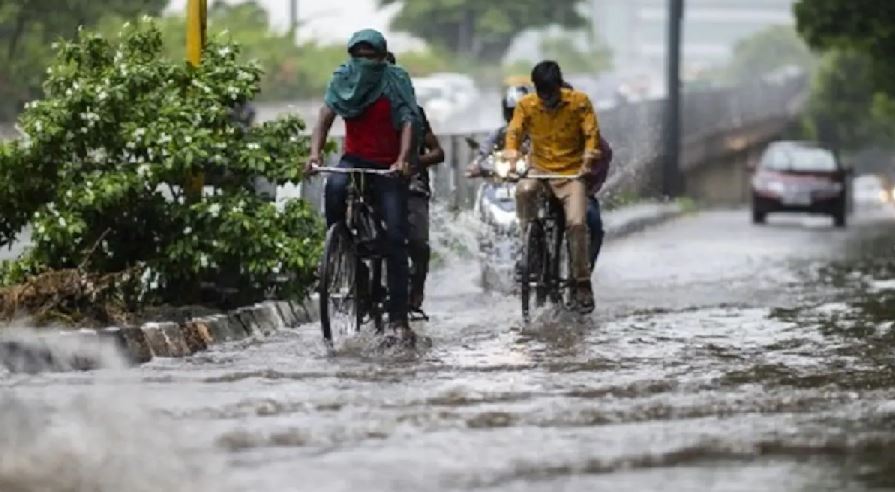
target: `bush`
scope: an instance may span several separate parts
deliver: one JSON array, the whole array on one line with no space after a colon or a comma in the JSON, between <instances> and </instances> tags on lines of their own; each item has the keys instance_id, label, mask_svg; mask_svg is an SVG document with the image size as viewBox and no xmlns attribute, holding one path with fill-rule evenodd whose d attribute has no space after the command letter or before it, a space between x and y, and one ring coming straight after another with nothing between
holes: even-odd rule
<instances>
[{"instance_id":1,"label":"bush","mask_svg":"<svg viewBox=\"0 0 895 492\"><path fill-rule=\"evenodd\" d=\"M316 214L300 201L291 202L280 211L253 193L252 183L259 175L276 182L299 181L309 142L299 134L304 124L294 116L245 130L230 118L233 108L252 99L259 92L260 68L238 61L239 46L211 40L200 68L165 59L161 33L152 21L145 19L135 25L126 24L116 44L97 34L82 32L75 41L59 43L44 86L45 98L28 104L19 122L28 138L0 146L0 245L8 244L26 224L31 224L33 247L20 261L0 267L0 286L46 271L76 268L93 273L110 273L142 269L141 300L174 303L192 302L196 286L204 280L219 281L223 277L240 291L239 302L261 298L275 277L282 277L273 290L278 296L301 296L312 281L323 232ZM187 200L181 186L189 175L204 174L215 187L198 200Z\"/></svg>"}]
</instances>

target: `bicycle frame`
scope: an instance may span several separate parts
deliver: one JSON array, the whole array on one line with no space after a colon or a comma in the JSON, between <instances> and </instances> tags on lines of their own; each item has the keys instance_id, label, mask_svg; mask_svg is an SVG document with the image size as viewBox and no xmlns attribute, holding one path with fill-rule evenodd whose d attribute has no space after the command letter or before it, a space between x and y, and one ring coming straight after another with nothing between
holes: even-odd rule
<instances>
[{"instance_id":1,"label":"bicycle frame","mask_svg":"<svg viewBox=\"0 0 895 492\"><path fill-rule=\"evenodd\" d=\"M553 302L560 303L563 299L563 291L571 288L572 282L570 278L565 278L561 275L563 258L562 251L565 241L565 221L562 206L544 187L549 181L556 180L578 179L581 175L562 175L538 173L529 173L525 178L538 180L542 185L538 192L538 204L537 213L533 222L542 233L546 250L545 255L535 255L546 257L546 269L536 284L538 303L542 302L549 296ZM531 278L522 280L531 282ZM528 252L529 257L533 252Z\"/></svg>"},{"instance_id":2,"label":"bicycle frame","mask_svg":"<svg viewBox=\"0 0 895 492\"><path fill-rule=\"evenodd\" d=\"M367 176L391 176L397 174L393 171L361 168L349 168L317 167L315 171L331 174L349 174L349 182L346 199L345 225L353 247L358 272L364 272L363 280L357 279L358 298L357 302L362 305L376 325L376 330L380 332L384 329L382 320L387 293L382 284L383 255L377 239L381 233L381 224L367 193Z\"/></svg>"},{"instance_id":3,"label":"bicycle frame","mask_svg":"<svg viewBox=\"0 0 895 492\"><path fill-rule=\"evenodd\" d=\"M350 179L346 199L346 224L354 240L358 255L363 259L378 258L382 256L378 247L366 248L361 246L376 246L371 244L376 239L373 228L379 226L379 220L374 211L373 204L369 201L367 193L367 176L392 176L397 175L396 171L362 168L318 167L316 171L326 174L348 174Z\"/></svg>"}]
</instances>

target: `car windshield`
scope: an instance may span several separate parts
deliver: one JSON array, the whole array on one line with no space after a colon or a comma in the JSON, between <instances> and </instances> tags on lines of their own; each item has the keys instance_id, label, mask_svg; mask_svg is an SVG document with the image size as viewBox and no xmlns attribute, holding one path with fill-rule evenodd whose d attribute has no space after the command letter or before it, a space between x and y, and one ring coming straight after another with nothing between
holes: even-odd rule
<instances>
[{"instance_id":1,"label":"car windshield","mask_svg":"<svg viewBox=\"0 0 895 492\"><path fill-rule=\"evenodd\" d=\"M837 171L837 164L833 153L826 149L814 147L797 146L773 147L764 158L764 165L766 169L782 171L803 171L807 172L818 171Z\"/></svg>"}]
</instances>

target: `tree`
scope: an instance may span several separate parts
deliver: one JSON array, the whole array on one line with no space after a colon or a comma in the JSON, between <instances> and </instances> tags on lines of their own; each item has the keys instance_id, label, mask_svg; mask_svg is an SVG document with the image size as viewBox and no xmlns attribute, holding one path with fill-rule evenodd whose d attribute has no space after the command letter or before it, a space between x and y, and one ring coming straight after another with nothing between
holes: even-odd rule
<instances>
[{"instance_id":1,"label":"tree","mask_svg":"<svg viewBox=\"0 0 895 492\"><path fill-rule=\"evenodd\" d=\"M891 94L895 94L895 58L891 57L895 50L895 3L890 0L799 0L794 7L799 32L812 48L821 50L846 49L866 53L871 61L877 87Z\"/></svg>"},{"instance_id":2,"label":"tree","mask_svg":"<svg viewBox=\"0 0 895 492\"><path fill-rule=\"evenodd\" d=\"M568 35L551 35L543 38L540 44L541 58L556 60L566 74L584 73L594 73L605 70L611 67L611 54L608 48L600 42L595 40L589 42L589 50L582 50L576 44L574 38Z\"/></svg>"},{"instance_id":3,"label":"tree","mask_svg":"<svg viewBox=\"0 0 895 492\"><path fill-rule=\"evenodd\" d=\"M38 96L46 65L52 57L50 44L60 38L69 38L77 34L79 27L93 25L105 15L112 14L132 18L140 14L158 14L166 7L168 0L78 0L61 2L57 0L6 0L0 4L0 68L0 119L6 119L18 112L22 104Z\"/></svg>"},{"instance_id":4,"label":"tree","mask_svg":"<svg viewBox=\"0 0 895 492\"><path fill-rule=\"evenodd\" d=\"M812 81L810 97L805 115L806 126L812 138L829 144L839 150L856 149L876 139L878 129L875 120L871 115L874 105L874 93L871 72L871 60L864 54L854 51L835 50L828 53L824 56Z\"/></svg>"},{"instance_id":5,"label":"tree","mask_svg":"<svg viewBox=\"0 0 895 492\"><path fill-rule=\"evenodd\" d=\"M888 141L882 138L882 143L892 144L891 137L895 128L895 60L892 56L895 51L895 2L888 0L799 0L794 6L799 32L812 48L829 52L842 52L831 56L826 72L817 76L828 79L831 90L820 92L815 99L833 107L844 107L841 101L841 93L853 94L863 90L863 96L850 111L831 115L841 117L834 125L844 130L853 127L860 133L832 132L855 138L864 135L868 122L872 128L871 135L878 140L884 135L890 135ZM849 59L859 57L863 60L861 70L855 73L850 72L856 68Z\"/></svg>"},{"instance_id":6,"label":"tree","mask_svg":"<svg viewBox=\"0 0 895 492\"><path fill-rule=\"evenodd\" d=\"M746 81L788 65L797 66L807 70L813 65L815 58L808 47L795 30L788 26L773 26L741 41L735 45L730 65L727 70L726 78L734 82Z\"/></svg>"},{"instance_id":7,"label":"tree","mask_svg":"<svg viewBox=\"0 0 895 492\"><path fill-rule=\"evenodd\" d=\"M82 32L74 42L60 42L44 88L45 98L28 104L19 121L27 137L0 146L0 245L10 243L25 224L32 224L33 248L21 259L0 269L0 285L20 282L31 274L75 269L101 275L138 269L145 281L139 294L147 299L175 303L193 300L185 288L227 273L246 301L259 299L276 275L289 274L289 281L277 285L279 295L299 294L310 286L323 232L316 214L300 201L292 201L283 210L255 195L251 186L257 175L280 182L301 180L299 164L306 156L308 143L301 120L292 117L245 129L231 118L232 108L251 100L259 90L260 69L255 65L239 62L239 46L211 40L199 68L165 58L162 34L149 20L125 27L117 44L99 35ZM203 172L215 190L195 204L184 200L180 186L187 175Z\"/></svg>"},{"instance_id":8,"label":"tree","mask_svg":"<svg viewBox=\"0 0 895 492\"><path fill-rule=\"evenodd\" d=\"M394 29L407 32L453 54L469 55L477 59L493 63L501 62L515 36L526 29L545 27L554 24L570 28L577 28L585 25L585 19L578 11L579 0L489 0L380 0L381 5L401 4L401 8L392 23Z\"/></svg>"}]
</instances>

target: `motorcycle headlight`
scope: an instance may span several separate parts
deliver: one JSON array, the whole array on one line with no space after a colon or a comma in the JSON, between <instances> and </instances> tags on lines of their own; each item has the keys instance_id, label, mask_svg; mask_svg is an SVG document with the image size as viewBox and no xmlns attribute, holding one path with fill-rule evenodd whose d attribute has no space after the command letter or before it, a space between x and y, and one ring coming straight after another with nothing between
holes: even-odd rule
<instances>
[{"instance_id":1,"label":"motorcycle headlight","mask_svg":"<svg viewBox=\"0 0 895 492\"><path fill-rule=\"evenodd\" d=\"M523 158L516 161L515 166L515 170L516 174L522 176L526 175L529 169L529 164L527 159Z\"/></svg>"},{"instance_id":2,"label":"motorcycle headlight","mask_svg":"<svg viewBox=\"0 0 895 492\"><path fill-rule=\"evenodd\" d=\"M496 160L494 164L495 173L501 178L507 178L512 170L514 164L510 161L502 158Z\"/></svg>"}]
</instances>

